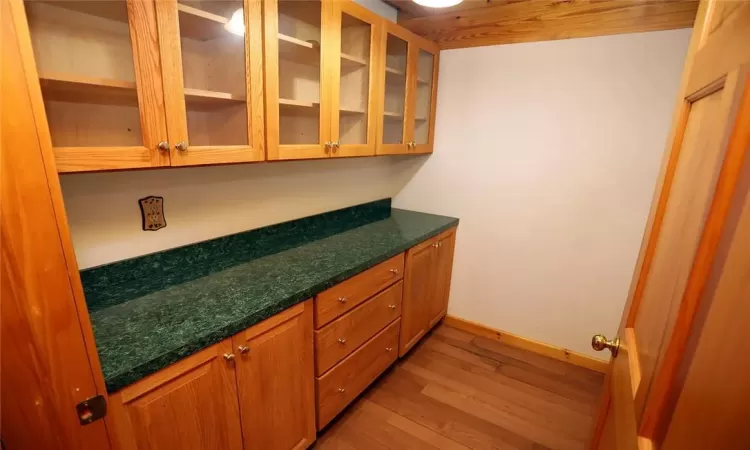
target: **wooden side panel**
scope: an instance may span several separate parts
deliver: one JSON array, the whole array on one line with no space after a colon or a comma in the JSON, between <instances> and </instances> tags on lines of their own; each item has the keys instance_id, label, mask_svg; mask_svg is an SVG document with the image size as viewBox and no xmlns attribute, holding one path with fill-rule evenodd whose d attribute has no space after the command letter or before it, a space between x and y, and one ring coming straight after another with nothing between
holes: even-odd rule
<instances>
[{"instance_id":1,"label":"wooden side panel","mask_svg":"<svg viewBox=\"0 0 750 450\"><path fill-rule=\"evenodd\" d=\"M237 357L237 378L239 389L243 434L245 438L245 450L286 450L307 448L315 439L312 307L312 300L308 300L273 317L233 337L232 341ZM240 347L248 347L244 354Z\"/></svg>"},{"instance_id":2,"label":"wooden side panel","mask_svg":"<svg viewBox=\"0 0 750 450\"><path fill-rule=\"evenodd\" d=\"M194 449L243 450L234 362L223 357L231 353L231 339L226 339L123 389L110 397L110 409L116 428L116 446L121 449L155 450L171 448L189 450Z\"/></svg>"},{"instance_id":3,"label":"wooden side panel","mask_svg":"<svg viewBox=\"0 0 750 450\"><path fill-rule=\"evenodd\" d=\"M428 330L429 315L429 301L433 298L436 286L435 269L436 248L437 239L433 238L407 251L406 258L404 284L404 296L402 306L402 314L401 329L399 341L399 356L405 355L413 346Z\"/></svg>"},{"instance_id":4,"label":"wooden side panel","mask_svg":"<svg viewBox=\"0 0 750 450\"><path fill-rule=\"evenodd\" d=\"M2 84L1 107L2 141L0 146L1 194L0 231L2 235L0 281L2 300L0 308L2 351L0 359L2 392L2 437L6 448L60 449L92 447L109 449L107 431L102 420L81 427L75 410L76 404L98 393L74 300L48 179L56 176L53 164L43 158L50 155L48 147L44 150L37 131L38 125L28 85L28 67L22 60L31 58L27 33L23 42L19 30L24 23L23 4L17 0L0 1L2 27Z\"/></svg>"}]
</instances>

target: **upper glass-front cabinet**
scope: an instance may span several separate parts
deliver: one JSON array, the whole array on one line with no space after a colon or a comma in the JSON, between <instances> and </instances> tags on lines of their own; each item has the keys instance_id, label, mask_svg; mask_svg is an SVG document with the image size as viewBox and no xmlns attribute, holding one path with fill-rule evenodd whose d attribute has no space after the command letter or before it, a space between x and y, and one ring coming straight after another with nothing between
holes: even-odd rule
<instances>
[{"instance_id":1,"label":"upper glass-front cabinet","mask_svg":"<svg viewBox=\"0 0 750 450\"><path fill-rule=\"evenodd\" d=\"M365 8L353 2L336 2L337 9L335 13L332 28L340 30L333 38L337 40L333 45L338 51L333 54L331 60L332 83L331 148L331 156L361 156L374 155L376 138L377 116L376 99L372 98L375 86L381 19L376 15Z\"/></svg>"},{"instance_id":2,"label":"upper glass-front cabinet","mask_svg":"<svg viewBox=\"0 0 750 450\"><path fill-rule=\"evenodd\" d=\"M438 57L439 50L435 44L408 32L392 24L387 24L383 39L383 58L385 62L382 68L383 72L381 115L377 154L432 153Z\"/></svg>"},{"instance_id":3,"label":"upper glass-front cabinet","mask_svg":"<svg viewBox=\"0 0 750 450\"><path fill-rule=\"evenodd\" d=\"M54 0L27 0L25 4L34 55L58 170L63 171L99 170L169 165L168 139L164 114L160 109L163 100L160 74L158 70L159 54L157 33L152 4L148 2L116 0L84 1ZM136 64L134 54L141 55L152 67ZM154 73L144 77L146 69Z\"/></svg>"},{"instance_id":4,"label":"upper glass-front cabinet","mask_svg":"<svg viewBox=\"0 0 750 450\"><path fill-rule=\"evenodd\" d=\"M185 165L259 161L264 159L262 148L263 134L261 16L260 7L257 1L230 0L157 0L156 7L160 33L162 66L172 165Z\"/></svg>"},{"instance_id":5,"label":"upper glass-front cabinet","mask_svg":"<svg viewBox=\"0 0 750 450\"><path fill-rule=\"evenodd\" d=\"M287 0L265 0L264 5L266 76L265 83L268 155L268 159L296 159L326 157L330 152L330 146L325 144L330 141L329 126L329 85L320 81L324 78L323 63L330 37L326 35L323 18L328 16L335 2Z\"/></svg>"}]
</instances>

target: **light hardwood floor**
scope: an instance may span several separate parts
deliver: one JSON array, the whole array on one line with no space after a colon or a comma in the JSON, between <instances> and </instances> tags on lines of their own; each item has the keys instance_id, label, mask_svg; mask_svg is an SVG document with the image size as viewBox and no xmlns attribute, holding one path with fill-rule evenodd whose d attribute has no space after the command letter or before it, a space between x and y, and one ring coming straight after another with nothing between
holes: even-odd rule
<instances>
[{"instance_id":1,"label":"light hardwood floor","mask_svg":"<svg viewBox=\"0 0 750 450\"><path fill-rule=\"evenodd\" d=\"M573 450L584 449L589 435L603 381L603 374L512 347L441 324L416 347L377 381L319 437L315 449L518 449L539 450L548 449Z\"/></svg>"}]
</instances>

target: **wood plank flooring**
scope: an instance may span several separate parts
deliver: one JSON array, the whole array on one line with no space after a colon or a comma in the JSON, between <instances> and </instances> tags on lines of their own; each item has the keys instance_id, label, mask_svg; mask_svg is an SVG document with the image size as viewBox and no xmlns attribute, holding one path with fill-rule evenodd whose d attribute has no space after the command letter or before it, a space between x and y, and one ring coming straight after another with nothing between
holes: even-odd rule
<instances>
[{"instance_id":1,"label":"wood plank flooring","mask_svg":"<svg viewBox=\"0 0 750 450\"><path fill-rule=\"evenodd\" d=\"M441 324L405 358L397 363L375 383L318 438L315 450L347 449L368 450L395 449L472 449L583 450L586 446L603 381L603 374L512 347Z\"/></svg>"}]
</instances>

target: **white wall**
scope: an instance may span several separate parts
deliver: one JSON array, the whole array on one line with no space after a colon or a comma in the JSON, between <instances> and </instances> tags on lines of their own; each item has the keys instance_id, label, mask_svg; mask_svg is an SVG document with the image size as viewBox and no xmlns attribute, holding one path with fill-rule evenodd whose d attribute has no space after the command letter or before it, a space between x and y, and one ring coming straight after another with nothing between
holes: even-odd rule
<instances>
[{"instance_id":1,"label":"white wall","mask_svg":"<svg viewBox=\"0 0 750 450\"><path fill-rule=\"evenodd\" d=\"M690 30L669 31L443 51L441 55L435 152L394 200L394 206L460 217L449 310L450 314L523 336L591 355L590 338L595 333L616 334L637 255L669 127Z\"/></svg>"},{"instance_id":2,"label":"white wall","mask_svg":"<svg viewBox=\"0 0 750 450\"><path fill-rule=\"evenodd\" d=\"M82 269L273 224L384 198L395 196L424 161L424 157L380 157L333 160L269 163L243 165L66 175L60 178L78 264ZM138 199L150 195L164 196L167 227L154 232L142 230Z\"/></svg>"}]
</instances>

